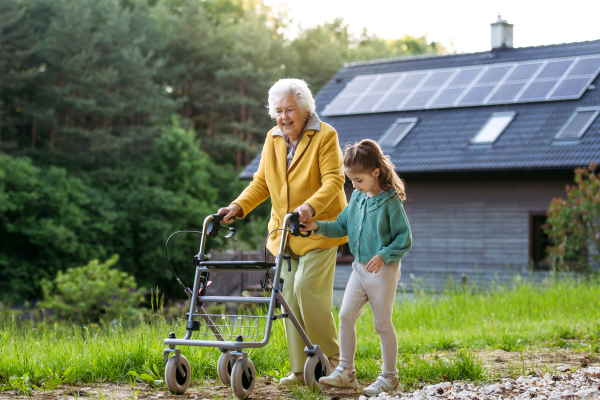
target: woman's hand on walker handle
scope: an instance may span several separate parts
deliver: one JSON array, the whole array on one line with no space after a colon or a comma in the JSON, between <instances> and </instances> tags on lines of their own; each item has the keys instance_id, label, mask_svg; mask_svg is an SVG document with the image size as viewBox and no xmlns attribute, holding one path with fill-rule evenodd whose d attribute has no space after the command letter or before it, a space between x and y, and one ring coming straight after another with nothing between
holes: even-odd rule
<instances>
[{"instance_id":1,"label":"woman's hand on walker handle","mask_svg":"<svg viewBox=\"0 0 600 400\"><path fill-rule=\"evenodd\" d=\"M309 219L313 217L315 212L313 208L313 207L308 204L305 203L300 206L293 211L300 213L299 214L299 222L303 224L305 224Z\"/></svg>"},{"instance_id":2,"label":"woman's hand on walker handle","mask_svg":"<svg viewBox=\"0 0 600 400\"><path fill-rule=\"evenodd\" d=\"M313 231L318 230L319 228L318 224L315 222L309 222L304 224L304 225L305 226L300 228L300 232Z\"/></svg>"},{"instance_id":3,"label":"woman's hand on walker handle","mask_svg":"<svg viewBox=\"0 0 600 400\"><path fill-rule=\"evenodd\" d=\"M384 261L380 255L375 255L369 262L366 267L366 270L371 273L378 273L381 269L384 264Z\"/></svg>"},{"instance_id":4,"label":"woman's hand on walker handle","mask_svg":"<svg viewBox=\"0 0 600 400\"><path fill-rule=\"evenodd\" d=\"M228 224L232 223L233 219L232 218L236 216L241 210L240 206L234 203L227 207L221 208L218 210L217 214L222 214L226 215L223 220L222 222Z\"/></svg>"}]
</instances>

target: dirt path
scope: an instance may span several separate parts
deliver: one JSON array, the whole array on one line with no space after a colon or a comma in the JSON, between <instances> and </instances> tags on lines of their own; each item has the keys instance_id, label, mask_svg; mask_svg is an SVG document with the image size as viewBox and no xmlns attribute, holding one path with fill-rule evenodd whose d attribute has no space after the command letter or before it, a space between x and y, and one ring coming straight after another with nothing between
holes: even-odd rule
<instances>
[{"instance_id":1,"label":"dirt path","mask_svg":"<svg viewBox=\"0 0 600 400\"><path fill-rule=\"evenodd\" d=\"M61 386L53 391L41 392L35 392L28 398L33 399L79 400L86 399L124 400L129 399L167 399L218 400L233 399L230 387L222 385L218 380L207 380L201 383L194 382L184 395L174 395L163 389L153 389L147 386L139 384L133 387L127 384L118 385L113 383L85 384L77 386ZM541 374L554 371L559 367L567 366L574 369L590 366L600 366L600 358L592 357L586 352L577 353L564 350L543 351L534 353L505 352L501 350L484 350L476 353L489 367L497 378L515 377L531 371ZM257 382L253 393L250 399L273 400L285 398L290 399L296 398L292 392L266 377L260 377ZM332 400L353 399L358 399L360 395L359 391L324 388L325 397ZM27 397L11 391L0 393L0 399L22 399ZM443 352L437 355L444 356Z\"/></svg>"}]
</instances>

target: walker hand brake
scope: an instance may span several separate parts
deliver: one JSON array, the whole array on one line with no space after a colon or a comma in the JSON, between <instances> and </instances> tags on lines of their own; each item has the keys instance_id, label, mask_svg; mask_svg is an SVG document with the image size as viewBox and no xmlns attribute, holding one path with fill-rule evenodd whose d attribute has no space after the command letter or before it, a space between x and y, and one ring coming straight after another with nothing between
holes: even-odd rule
<instances>
[{"instance_id":1,"label":"walker hand brake","mask_svg":"<svg viewBox=\"0 0 600 400\"><path fill-rule=\"evenodd\" d=\"M284 255L284 259L288 260L287 261L288 267L288 272L291 272L291 255Z\"/></svg>"},{"instance_id":2,"label":"walker hand brake","mask_svg":"<svg viewBox=\"0 0 600 400\"><path fill-rule=\"evenodd\" d=\"M225 227L219 224L224 219L225 215L221 214L213 214L213 219L209 221L208 230L208 234L212 237L220 236L226 239L231 238L236 232L235 227ZM231 231L226 236L220 235L219 232L220 229L225 229Z\"/></svg>"},{"instance_id":3,"label":"walker hand brake","mask_svg":"<svg viewBox=\"0 0 600 400\"><path fill-rule=\"evenodd\" d=\"M294 236L308 237L313 232L311 231L306 231L305 233L301 233L300 228L306 227L304 225L299 222L299 213L297 212L292 212L292 218L290 218L289 223L289 227L290 233Z\"/></svg>"}]
</instances>

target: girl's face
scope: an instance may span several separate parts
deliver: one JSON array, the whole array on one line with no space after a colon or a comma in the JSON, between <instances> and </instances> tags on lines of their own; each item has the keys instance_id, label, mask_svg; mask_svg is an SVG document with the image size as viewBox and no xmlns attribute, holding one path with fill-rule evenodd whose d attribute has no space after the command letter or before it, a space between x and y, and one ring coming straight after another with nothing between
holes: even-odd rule
<instances>
[{"instance_id":1,"label":"girl's face","mask_svg":"<svg viewBox=\"0 0 600 400\"><path fill-rule=\"evenodd\" d=\"M302 111L298 105L294 96L290 94L285 97L280 98L275 104L276 119L279 129L291 138L295 140L299 137L305 125L305 120L308 116L308 112Z\"/></svg>"},{"instance_id":2,"label":"girl's face","mask_svg":"<svg viewBox=\"0 0 600 400\"><path fill-rule=\"evenodd\" d=\"M366 194L370 197L374 196L380 193L382 189L379 180L380 169L378 167L369 173L361 172L355 170L350 169L344 170L346 174L352 182L354 188Z\"/></svg>"}]
</instances>

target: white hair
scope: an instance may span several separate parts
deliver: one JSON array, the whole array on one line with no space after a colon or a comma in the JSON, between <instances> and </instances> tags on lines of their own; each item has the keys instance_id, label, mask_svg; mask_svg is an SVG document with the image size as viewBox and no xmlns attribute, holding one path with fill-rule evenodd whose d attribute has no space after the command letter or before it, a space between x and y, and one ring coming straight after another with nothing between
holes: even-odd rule
<instances>
[{"instance_id":1,"label":"white hair","mask_svg":"<svg viewBox=\"0 0 600 400\"><path fill-rule=\"evenodd\" d=\"M297 103L301 110L308 112L308 116L310 116L314 113L316 108L314 99L310 90L306 82L300 79L285 78L277 81L270 89L268 95L268 107L271 118L276 119L276 115L275 106L278 100L290 94L294 96Z\"/></svg>"}]
</instances>

